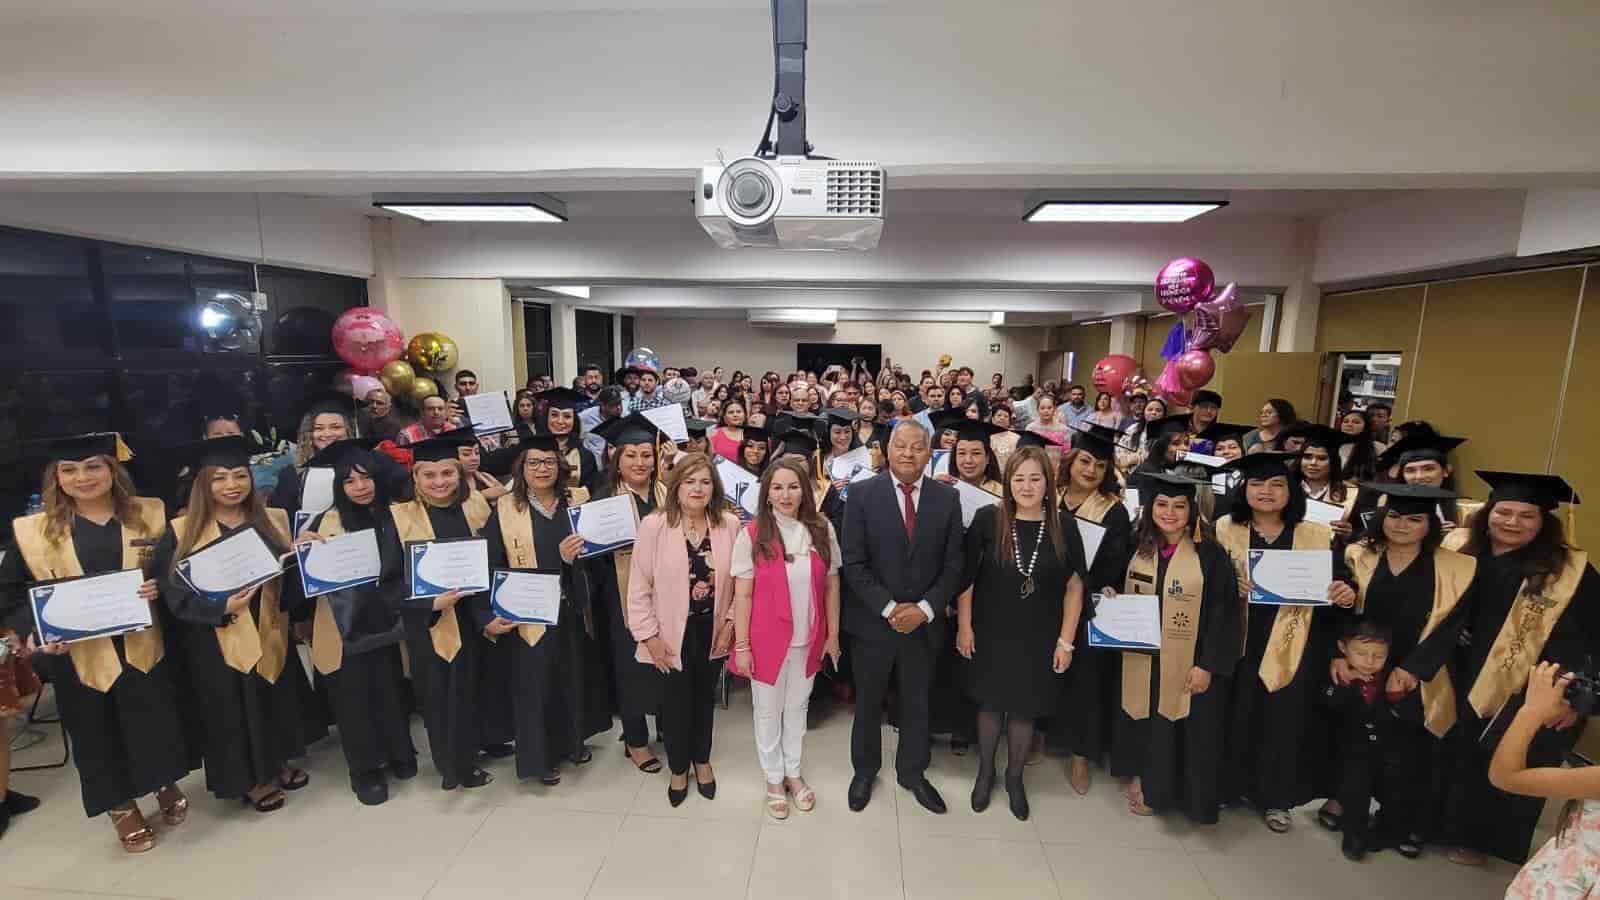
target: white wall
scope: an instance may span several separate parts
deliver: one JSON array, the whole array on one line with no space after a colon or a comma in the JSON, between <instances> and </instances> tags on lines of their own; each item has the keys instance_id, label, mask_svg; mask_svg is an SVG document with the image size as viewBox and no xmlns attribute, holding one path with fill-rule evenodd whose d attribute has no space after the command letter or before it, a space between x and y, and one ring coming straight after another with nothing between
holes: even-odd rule
<instances>
[{"instance_id":1,"label":"white wall","mask_svg":"<svg viewBox=\"0 0 1600 900\"><path fill-rule=\"evenodd\" d=\"M1355 279L1399 274L1512 256L1517 252L1525 195L1522 190L1422 192L1407 194L1385 202L1340 212L1323 219L1318 226L1311 277L1318 284L1325 285Z\"/></svg>"},{"instance_id":2,"label":"white wall","mask_svg":"<svg viewBox=\"0 0 1600 900\"><path fill-rule=\"evenodd\" d=\"M456 342L460 351L459 367L474 370L484 390L517 389L513 343L512 304L502 282L497 279L400 279L393 282L384 299L385 311L401 328L408 339L417 333L430 331L444 333ZM454 393L447 372L444 376L446 387Z\"/></svg>"},{"instance_id":3,"label":"white wall","mask_svg":"<svg viewBox=\"0 0 1600 900\"><path fill-rule=\"evenodd\" d=\"M811 17L808 98L817 151L844 158L875 158L906 171L1024 167L1063 175L1219 173L1338 176L1593 172L1600 134L1600 58L1593 51L1600 4L1393 3L1387 0L1305 3L1056 0L1048 3L973 3L966 0L877 0L871 3L815 2ZM0 19L0 171L44 173L179 172L500 172L682 168L750 150L770 97L771 49L767 3L629 2L586 13L581 3L373 4L354 0L286 1L272 4L163 3L189 13L163 16L153 4L10 4Z\"/></svg>"},{"instance_id":4,"label":"white wall","mask_svg":"<svg viewBox=\"0 0 1600 900\"><path fill-rule=\"evenodd\" d=\"M1530 190L1527 195L1517 252L1523 256L1600 246L1600 190Z\"/></svg>"},{"instance_id":5,"label":"white wall","mask_svg":"<svg viewBox=\"0 0 1600 900\"><path fill-rule=\"evenodd\" d=\"M641 316L635 320L636 343L656 350L665 365L707 367L720 364L730 371L737 369L758 374L769 369L785 372L795 369L797 343L881 343L884 354L913 373L935 366L939 355L949 353L957 366L968 365L976 371L976 380L985 384L993 371L1004 371L1007 383L1019 382L1023 374L1034 373L1038 353L1044 348L1050 329L1046 327L991 327L985 324L965 323L876 321L841 321L835 329L757 328L738 318L674 318ZM990 354L989 344L1000 343L1001 353Z\"/></svg>"},{"instance_id":6,"label":"white wall","mask_svg":"<svg viewBox=\"0 0 1600 900\"><path fill-rule=\"evenodd\" d=\"M0 191L0 224L236 259L365 277L373 273L372 246L366 214L350 202L276 194L247 193Z\"/></svg>"}]
</instances>

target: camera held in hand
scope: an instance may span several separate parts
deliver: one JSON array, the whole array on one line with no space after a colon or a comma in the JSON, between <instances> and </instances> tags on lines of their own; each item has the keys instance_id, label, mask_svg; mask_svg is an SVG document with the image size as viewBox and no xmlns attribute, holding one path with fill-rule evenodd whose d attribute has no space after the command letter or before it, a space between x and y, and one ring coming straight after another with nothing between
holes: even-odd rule
<instances>
[{"instance_id":1,"label":"camera held in hand","mask_svg":"<svg viewBox=\"0 0 1600 900\"><path fill-rule=\"evenodd\" d=\"M1565 691L1564 699L1579 716L1586 717L1592 715L1600 705L1600 676L1595 673L1592 662L1582 671L1571 672L1572 678Z\"/></svg>"}]
</instances>

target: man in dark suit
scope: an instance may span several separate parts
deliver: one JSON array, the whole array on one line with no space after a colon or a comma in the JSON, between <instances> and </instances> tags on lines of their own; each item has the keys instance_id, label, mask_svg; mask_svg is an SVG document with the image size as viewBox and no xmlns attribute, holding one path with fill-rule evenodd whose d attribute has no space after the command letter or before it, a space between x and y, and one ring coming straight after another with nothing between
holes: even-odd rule
<instances>
[{"instance_id":1,"label":"man in dark suit","mask_svg":"<svg viewBox=\"0 0 1600 900\"><path fill-rule=\"evenodd\" d=\"M924 775L929 762L930 693L936 659L948 632L942 611L953 605L961 580L963 527L957 491L922 475L931 454L928 433L913 420L894 428L885 451L890 471L850 487L844 518L842 573L851 588L852 600L842 613L852 640L857 695L852 740L853 778L848 791L848 806L857 812L867 805L881 761L881 719L883 699L893 672L898 669L900 734L896 762L897 781L931 812L945 813L945 802Z\"/></svg>"}]
</instances>

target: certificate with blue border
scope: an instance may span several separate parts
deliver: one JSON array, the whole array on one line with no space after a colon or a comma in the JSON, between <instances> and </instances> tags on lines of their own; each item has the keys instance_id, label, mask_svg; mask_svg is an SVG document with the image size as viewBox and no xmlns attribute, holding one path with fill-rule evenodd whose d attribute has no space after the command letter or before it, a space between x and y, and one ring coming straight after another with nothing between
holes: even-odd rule
<instances>
[{"instance_id":1,"label":"certificate with blue border","mask_svg":"<svg viewBox=\"0 0 1600 900\"><path fill-rule=\"evenodd\" d=\"M242 590L262 584L282 575L282 563L254 527L247 527L227 537L219 539L176 563L174 570L199 596L216 603L224 603L232 595Z\"/></svg>"},{"instance_id":2,"label":"certificate with blue border","mask_svg":"<svg viewBox=\"0 0 1600 900\"><path fill-rule=\"evenodd\" d=\"M1109 649L1158 651L1160 647L1160 598L1152 594L1119 593L1111 596L1100 596L1096 603L1094 616L1086 622L1089 647Z\"/></svg>"},{"instance_id":3,"label":"certificate with blue border","mask_svg":"<svg viewBox=\"0 0 1600 900\"><path fill-rule=\"evenodd\" d=\"M490 604L494 615L518 624L541 624L549 626L558 625L562 591L560 570L508 569L495 569L491 576Z\"/></svg>"},{"instance_id":4,"label":"certificate with blue border","mask_svg":"<svg viewBox=\"0 0 1600 900\"><path fill-rule=\"evenodd\" d=\"M1251 586L1249 602L1256 605L1285 606L1326 606L1331 604L1326 595L1332 582L1332 553L1326 550L1252 550L1247 551Z\"/></svg>"},{"instance_id":5,"label":"certificate with blue border","mask_svg":"<svg viewBox=\"0 0 1600 900\"><path fill-rule=\"evenodd\" d=\"M296 545L295 550L305 596L309 598L378 581L382 569L375 529L365 529L331 537L321 541Z\"/></svg>"},{"instance_id":6,"label":"certificate with blue border","mask_svg":"<svg viewBox=\"0 0 1600 900\"><path fill-rule=\"evenodd\" d=\"M142 571L136 568L102 574L57 580L33 585L29 589L29 600L42 643L68 643L133 632L152 627L150 603L139 596L139 589L146 579Z\"/></svg>"},{"instance_id":7,"label":"certificate with blue border","mask_svg":"<svg viewBox=\"0 0 1600 900\"><path fill-rule=\"evenodd\" d=\"M637 514L631 492L623 491L612 497L594 500L568 508L567 512L572 533L581 536L585 542L578 558L586 558L604 554L632 546L637 536Z\"/></svg>"},{"instance_id":8,"label":"certificate with blue border","mask_svg":"<svg viewBox=\"0 0 1600 900\"><path fill-rule=\"evenodd\" d=\"M475 593L489 590L490 584L486 539L480 538L456 539L407 542L405 548L410 599L432 598L452 591Z\"/></svg>"}]
</instances>

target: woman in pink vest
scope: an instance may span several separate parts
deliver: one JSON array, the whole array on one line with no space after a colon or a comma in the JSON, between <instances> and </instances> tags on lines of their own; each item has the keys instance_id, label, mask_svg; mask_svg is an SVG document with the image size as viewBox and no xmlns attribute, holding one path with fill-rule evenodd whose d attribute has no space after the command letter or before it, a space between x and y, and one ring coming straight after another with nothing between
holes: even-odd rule
<instances>
[{"instance_id":1,"label":"woman in pink vest","mask_svg":"<svg viewBox=\"0 0 1600 900\"><path fill-rule=\"evenodd\" d=\"M801 756L813 680L826 655L839 665L840 548L831 523L817 511L806 463L800 457L786 456L774 462L761 478L757 519L740 530L733 549L735 644L733 670L751 679L756 745L767 783L766 810L777 820L789 815L788 795L793 794L795 808L806 813L815 807L815 794L801 776Z\"/></svg>"}]
</instances>

